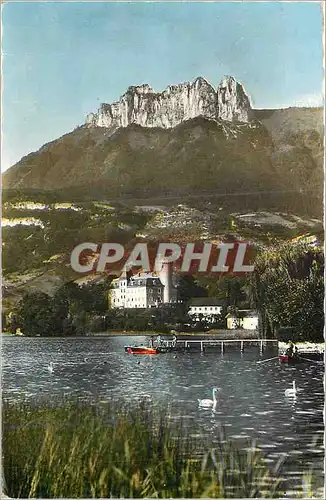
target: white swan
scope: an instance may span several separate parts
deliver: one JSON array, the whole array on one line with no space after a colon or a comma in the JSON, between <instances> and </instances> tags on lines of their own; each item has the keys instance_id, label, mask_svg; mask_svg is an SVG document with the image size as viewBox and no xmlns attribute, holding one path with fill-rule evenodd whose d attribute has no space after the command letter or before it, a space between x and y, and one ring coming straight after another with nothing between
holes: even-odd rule
<instances>
[{"instance_id":1,"label":"white swan","mask_svg":"<svg viewBox=\"0 0 326 500\"><path fill-rule=\"evenodd\" d=\"M296 396L296 392L297 392L296 388L295 381L293 381L293 387L290 389L286 389L285 392L285 396Z\"/></svg>"},{"instance_id":2,"label":"white swan","mask_svg":"<svg viewBox=\"0 0 326 500\"><path fill-rule=\"evenodd\" d=\"M201 399L203 400L198 399L198 403L200 407L204 408L208 408L212 407L215 408L217 401L216 395L218 391L218 389L213 387L212 394L213 399Z\"/></svg>"},{"instance_id":3,"label":"white swan","mask_svg":"<svg viewBox=\"0 0 326 500\"><path fill-rule=\"evenodd\" d=\"M48 366L48 370L51 374L52 373L54 369L53 362L50 362Z\"/></svg>"}]
</instances>

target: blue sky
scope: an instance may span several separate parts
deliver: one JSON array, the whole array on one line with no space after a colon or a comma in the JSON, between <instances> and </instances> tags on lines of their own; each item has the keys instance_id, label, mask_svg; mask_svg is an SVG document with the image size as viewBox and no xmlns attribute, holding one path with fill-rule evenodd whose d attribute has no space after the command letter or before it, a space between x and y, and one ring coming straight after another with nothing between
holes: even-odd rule
<instances>
[{"instance_id":1,"label":"blue sky","mask_svg":"<svg viewBox=\"0 0 326 500\"><path fill-rule=\"evenodd\" d=\"M25 155L83 123L87 113L96 110L101 102L111 102L118 99L129 85L148 83L156 90L162 90L168 85L204 76L215 88L224 75L231 75L242 82L250 96L254 107L265 108L318 105L322 104L323 63L322 46L322 12L319 4L310 2L289 3L285 2L201 3L97 3L13 2L5 5L2 10L3 36L3 78L2 171Z\"/></svg>"}]
</instances>

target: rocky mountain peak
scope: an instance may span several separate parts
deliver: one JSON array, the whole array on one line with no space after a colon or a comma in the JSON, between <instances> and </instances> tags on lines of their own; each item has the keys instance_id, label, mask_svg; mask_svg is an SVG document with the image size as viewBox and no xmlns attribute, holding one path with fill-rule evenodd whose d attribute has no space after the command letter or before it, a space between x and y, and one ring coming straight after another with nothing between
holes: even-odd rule
<instances>
[{"instance_id":1,"label":"rocky mountain peak","mask_svg":"<svg viewBox=\"0 0 326 500\"><path fill-rule=\"evenodd\" d=\"M89 114L86 120L86 125L92 127L103 127L114 129L127 126L133 123L146 127L172 128L184 121L201 116L209 119L222 120L233 122L249 122L252 117L250 100L241 83L237 82L233 77L225 76L216 89L202 77L198 77L192 83L188 82L168 86L162 93L156 93L148 83L135 86L130 86L117 102L110 104L102 104L97 112Z\"/></svg>"},{"instance_id":2,"label":"rocky mountain peak","mask_svg":"<svg viewBox=\"0 0 326 500\"><path fill-rule=\"evenodd\" d=\"M232 76L224 76L217 88L217 95L218 101L217 105L219 118L228 121L233 121L246 122L252 119L252 114L250 100L241 83L237 82Z\"/></svg>"},{"instance_id":3,"label":"rocky mountain peak","mask_svg":"<svg viewBox=\"0 0 326 500\"><path fill-rule=\"evenodd\" d=\"M140 95L151 93L153 93L154 92L152 88L149 84L140 84L142 85L134 86L129 86L126 93L136 93Z\"/></svg>"},{"instance_id":4,"label":"rocky mountain peak","mask_svg":"<svg viewBox=\"0 0 326 500\"><path fill-rule=\"evenodd\" d=\"M207 81L206 79L200 76L194 80L193 85L198 88L198 87L203 86L208 86L212 88L213 88Z\"/></svg>"}]
</instances>

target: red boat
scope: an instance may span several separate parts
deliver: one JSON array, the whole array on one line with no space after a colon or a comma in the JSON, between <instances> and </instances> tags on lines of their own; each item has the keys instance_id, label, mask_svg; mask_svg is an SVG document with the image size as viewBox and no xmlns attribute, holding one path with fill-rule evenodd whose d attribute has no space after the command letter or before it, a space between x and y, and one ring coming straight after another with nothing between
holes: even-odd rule
<instances>
[{"instance_id":1,"label":"red boat","mask_svg":"<svg viewBox=\"0 0 326 500\"><path fill-rule=\"evenodd\" d=\"M125 351L129 354L158 354L159 352L160 351L156 348L149 347L143 346L125 346Z\"/></svg>"},{"instance_id":2,"label":"red boat","mask_svg":"<svg viewBox=\"0 0 326 500\"><path fill-rule=\"evenodd\" d=\"M287 363L291 364L295 363L299 363L302 361L299 357L295 356L291 357L293 356L284 355L280 355L279 358L280 363Z\"/></svg>"}]
</instances>

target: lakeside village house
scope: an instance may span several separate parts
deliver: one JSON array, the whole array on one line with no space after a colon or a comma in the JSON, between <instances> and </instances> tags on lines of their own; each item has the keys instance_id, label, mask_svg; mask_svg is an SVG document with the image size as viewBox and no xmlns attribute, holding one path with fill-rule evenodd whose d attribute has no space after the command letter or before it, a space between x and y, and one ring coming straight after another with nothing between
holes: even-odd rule
<instances>
[{"instance_id":1,"label":"lakeside village house","mask_svg":"<svg viewBox=\"0 0 326 500\"><path fill-rule=\"evenodd\" d=\"M212 323L216 317L221 315L223 306L221 302L217 299L211 298L206 298L194 298L189 301L189 311L188 313L191 318L196 321L200 321L201 318L205 318Z\"/></svg>"},{"instance_id":2,"label":"lakeside village house","mask_svg":"<svg viewBox=\"0 0 326 500\"><path fill-rule=\"evenodd\" d=\"M163 263L161 271L156 273L143 273L141 272L136 275L128 276L127 272L123 272L120 277L112 281L112 288L109 293L109 300L112 308L128 309L143 308L156 308L164 304L174 304L178 302L178 290L174 283L171 263ZM213 323L217 316L221 315L223 306L219 300L212 298L194 298L189 301L189 315L193 320L198 321L202 318L205 318ZM258 315L255 311L247 310L240 310L238 317L231 313L226 316L227 320L227 329L233 329L240 328L254 330L258 329Z\"/></svg>"},{"instance_id":3,"label":"lakeside village house","mask_svg":"<svg viewBox=\"0 0 326 500\"><path fill-rule=\"evenodd\" d=\"M237 314L232 313L226 314L227 324L227 328L230 329L238 329L238 328L250 330L257 330L259 326L259 317L258 312L251 310L244 309L242 310L238 310Z\"/></svg>"}]
</instances>

